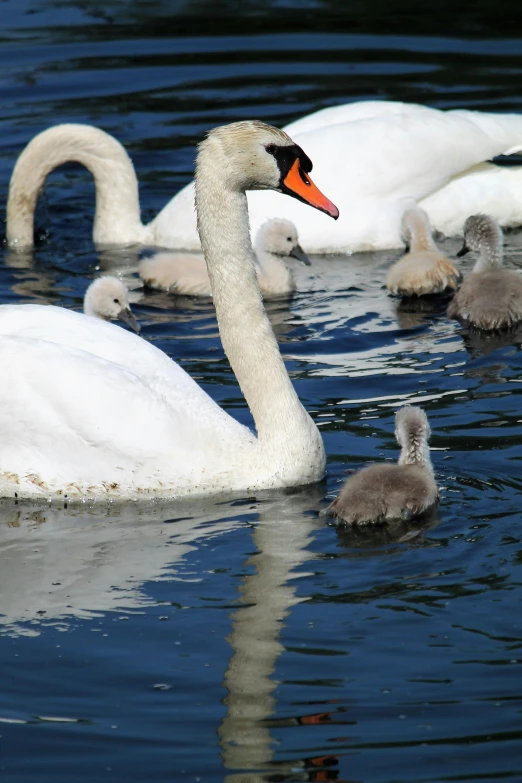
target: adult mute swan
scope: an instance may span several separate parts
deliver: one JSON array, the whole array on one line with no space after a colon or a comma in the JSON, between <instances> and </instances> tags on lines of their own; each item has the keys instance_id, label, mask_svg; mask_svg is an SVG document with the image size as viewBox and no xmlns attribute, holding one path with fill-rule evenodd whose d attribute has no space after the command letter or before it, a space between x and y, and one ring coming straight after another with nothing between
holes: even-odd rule
<instances>
[{"instance_id":1,"label":"adult mute swan","mask_svg":"<svg viewBox=\"0 0 522 783\"><path fill-rule=\"evenodd\" d=\"M332 227L323 215L306 213L303 206L271 193L250 193L248 197L253 232L267 219L276 216L291 220L297 226L301 240L309 253L344 252L401 247L400 217L411 198L427 211L433 228L449 235L461 232L466 216L480 211L491 214L503 225L522 225L522 166L505 168L485 163L495 156L522 150L522 115L496 114L462 110L441 111L414 104L370 101L342 105L318 111L287 126L285 130L301 145L310 151L343 213L340 221ZM33 244L33 220L37 196L49 172L69 160L84 164L94 176L96 187L96 207L93 235L95 244L144 244L173 249L199 250L192 183L178 193L149 224L141 223L137 182L132 162L119 142L99 129L85 125L58 125L37 134L22 152L13 171L8 197L6 234L10 247L25 247Z\"/></svg>"},{"instance_id":2,"label":"adult mute swan","mask_svg":"<svg viewBox=\"0 0 522 783\"><path fill-rule=\"evenodd\" d=\"M340 493L327 510L342 523L363 525L383 523L395 520L409 520L424 513L438 501L438 491L429 454L428 442L431 430L424 410L416 406L405 406L396 413L396 438L401 448L398 464L383 463L371 465L359 471L347 479Z\"/></svg>"},{"instance_id":3,"label":"adult mute swan","mask_svg":"<svg viewBox=\"0 0 522 783\"><path fill-rule=\"evenodd\" d=\"M258 436L224 412L178 365L153 346L121 328L58 307L32 305L0 306L0 362L8 382L0 385L0 495L137 498L144 495L175 497L306 484L322 478L326 458L320 433L301 404L289 378L263 306L255 272L253 250L250 242L246 188L276 188L337 218L337 209L316 187L308 176L313 163L286 133L256 121L236 123L213 130L199 146L196 168L196 198L199 234L207 263L222 343L254 418Z\"/></svg>"},{"instance_id":4,"label":"adult mute swan","mask_svg":"<svg viewBox=\"0 0 522 783\"><path fill-rule=\"evenodd\" d=\"M466 279L448 307L448 316L483 330L498 330L512 327L522 321L522 278L518 272L503 268L503 235L499 225L488 215L479 214L468 217L464 227L464 245L457 255L461 256L471 250L479 254L472 272Z\"/></svg>"},{"instance_id":5,"label":"adult mute swan","mask_svg":"<svg viewBox=\"0 0 522 783\"><path fill-rule=\"evenodd\" d=\"M86 290L83 307L84 314L108 321L121 320L134 331L139 333L140 327L130 307L127 288L123 282L114 276L103 276L93 281Z\"/></svg>"},{"instance_id":6,"label":"adult mute swan","mask_svg":"<svg viewBox=\"0 0 522 783\"><path fill-rule=\"evenodd\" d=\"M288 258L294 258L306 265L310 265L310 261L300 246L296 228L290 221L273 218L262 225L256 235L254 244L258 282L264 298L287 295L295 291L296 286L294 277L284 261ZM166 290L174 294L198 296L211 296L210 282L204 257L200 254L160 252L139 262L139 274L144 282L151 287Z\"/></svg>"},{"instance_id":7,"label":"adult mute swan","mask_svg":"<svg viewBox=\"0 0 522 783\"><path fill-rule=\"evenodd\" d=\"M455 290L461 277L460 273L455 266L437 247L432 236L430 224L426 212L419 207L415 207L406 210L402 218L402 236L408 247L408 252L389 269L385 285L392 294L403 296L420 296L441 293L447 290Z\"/></svg>"}]
</instances>

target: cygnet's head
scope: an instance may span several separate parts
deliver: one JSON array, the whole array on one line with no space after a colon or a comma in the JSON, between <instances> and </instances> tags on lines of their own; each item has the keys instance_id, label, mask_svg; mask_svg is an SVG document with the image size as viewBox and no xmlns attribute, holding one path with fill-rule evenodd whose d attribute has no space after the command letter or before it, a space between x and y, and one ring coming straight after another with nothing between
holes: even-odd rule
<instances>
[{"instance_id":1,"label":"cygnet's head","mask_svg":"<svg viewBox=\"0 0 522 783\"><path fill-rule=\"evenodd\" d=\"M483 214L476 214L467 218L464 225L464 243L462 248L458 251L457 256L461 257L470 251L474 251L480 254L481 269L491 266L498 266L502 264L503 242L503 233L501 228L497 222L491 216ZM481 271L476 268L475 271Z\"/></svg>"},{"instance_id":2,"label":"cygnet's head","mask_svg":"<svg viewBox=\"0 0 522 783\"><path fill-rule=\"evenodd\" d=\"M257 120L238 122L216 128L208 133L207 137L199 144L196 165L196 198L200 206L220 186L235 192L270 189L290 195L322 211L336 219L339 213L336 207L322 194L309 177L309 173L312 169L312 162L301 148L283 131Z\"/></svg>"},{"instance_id":3,"label":"cygnet's head","mask_svg":"<svg viewBox=\"0 0 522 783\"><path fill-rule=\"evenodd\" d=\"M429 454L427 445L431 432L428 420L426 414L420 407L407 405L397 411L396 415L395 430L395 436L397 441L401 448L401 454L400 463L420 462L429 460Z\"/></svg>"},{"instance_id":4,"label":"cygnet's head","mask_svg":"<svg viewBox=\"0 0 522 783\"><path fill-rule=\"evenodd\" d=\"M310 260L299 244L297 229L291 221L284 219L274 218L265 222L259 229L256 235L255 242L255 247L258 252L267 252L271 254L282 258L291 257L295 258L305 265L310 265Z\"/></svg>"},{"instance_id":5,"label":"cygnet's head","mask_svg":"<svg viewBox=\"0 0 522 783\"><path fill-rule=\"evenodd\" d=\"M136 332L140 332L140 327L130 308L127 289L123 282L114 276L102 276L91 283L86 292L84 299L84 313L105 320L121 320Z\"/></svg>"}]
</instances>

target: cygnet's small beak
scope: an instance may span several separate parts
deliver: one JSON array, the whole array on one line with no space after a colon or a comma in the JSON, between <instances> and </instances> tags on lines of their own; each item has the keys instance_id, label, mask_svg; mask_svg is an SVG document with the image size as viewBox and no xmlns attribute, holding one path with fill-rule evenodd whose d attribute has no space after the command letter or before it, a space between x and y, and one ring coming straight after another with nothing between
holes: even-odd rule
<instances>
[{"instance_id":1,"label":"cygnet's small beak","mask_svg":"<svg viewBox=\"0 0 522 783\"><path fill-rule=\"evenodd\" d=\"M308 266L311 265L310 260L299 244L296 244L293 248L289 255L299 261L303 264Z\"/></svg>"},{"instance_id":2,"label":"cygnet's small beak","mask_svg":"<svg viewBox=\"0 0 522 783\"><path fill-rule=\"evenodd\" d=\"M118 317L121 321L125 323L130 328L137 333L141 332L140 331L140 326L130 308L125 308L119 311Z\"/></svg>"},{"instance_id":3,"label":"cygnet's small beak","mask_svg":"<svg viewBox=\"0 0 522 783\"><path fill-rule=\"evenodd\" d=\"M465 243L464 244L461 249L456 253L457 257L461 257L468 253L470 249L469 248Z\"/></svg>"}]
</instances>

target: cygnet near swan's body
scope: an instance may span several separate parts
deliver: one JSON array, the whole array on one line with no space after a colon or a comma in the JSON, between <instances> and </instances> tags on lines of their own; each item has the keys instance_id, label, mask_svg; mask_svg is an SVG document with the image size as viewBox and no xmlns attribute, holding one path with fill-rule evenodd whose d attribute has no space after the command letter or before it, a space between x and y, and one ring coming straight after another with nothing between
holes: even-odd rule
<instances>
[{"instance_id":1,"label":"cygnet near swan's body","mask_svg":"<svg viewBox=\"0 0 522 783\"><path fill-rule=\"evenodd\" d=\"M466 278L448 308L448 316L483 330L496 330L508 328L522 322L522 276L516 271L503 268L503 235L499 225L490 216L478 214L469 217L466 221L464 229L464 245L457 255L461 256L471 250L479 254L472 273Z\"/></svg>"},{"instance_id":2,"label":"cygnet near swan's body","mask_svg":"<svg viewBox=\"0 0 522 783\"><path fill-rule=\"evenodd\" d=\"M300 238L309 253L344 252L401 247L400 218L408 202L416 201L427 211L433 228L448 235L461 232L467 215L486 210L505 226L522 225L522 166L503 168L485 162L496 156L522 150L522 115L496 114L462 110L441 111L420 105L368 100L324 109L291 123L285 130L311 154L321 172L322 185L333 193L343 215L334 228L321 215L309 214L302 205L269 192L248 194L252 232L274 215L290 220L297 226ZM86 125L59 125L36 136L20 155L12 175L8 200L6 233L10 247L32 246L34 210L38 193L50 171L68 161L79 161L92 172L96 185L96 208L93 236L96 245L135 243L173 249L200 250L196 226L193 182L177 194L147 226L141 223L136 175L130 159L121 144L101 130Z\"/></svg>"},{"instance_id":3,"label":"cygnet near swan's body","mask_svg":"<svg viewBox=\"0 0 522 783\"><path fill-rule=\"evenodd\" d=\"M320 433L300 402L287 373L267 317L256 280L245 189L256 187L275 187L337 217L337 209L318 190L307 175L313 165L303 151L283 132L257 121L237 123L212 131L199 147L196 169L196 187L199 230L208 268L222 343L254 418L258 437L226 413L174 362L148 342L116 326L60 308L34 305L0 306L0 361L9 383L0 383L0 496L105 497L137 498L145 495L173 497L305 484L322 478L326 459Z\"/></svg>"},{"instance_id":4,"label":"cygnet near swan's body","mask_svg":"<svg viewBox=\"0 0 522 783\"><path fill-rule=\"evenodd\" d=\"M405 210L402 220L402 232L403 238L409 248L407 253L389 269L386 281L386 285L391 294L403 296L421 296L441 293L447 290L455 290L461 277L460 273L455 266L437 247L433 239L428 216L419 206Z\"/></svg>"},{"instance_id":5,"label":"cygnet near swan's body","mask_svg":"<svg viewBox=\"0 0 522 783\"><path fill-rule=\"evenodd\" d=\"M116 320L121 320L134 331L139 333L140 327L130 307L127 288L123 282L114 276L102 276L91 283L85 293L83 310L86 315L109 321Z\"/></svg>"},{"instance_id":6,"label":"cygnet near swan's body","mask_svg":"<svg viewBox=\"0 0 522 783\"><path fill-rule=\"evenodd\" d=\"M256 269L260 290L265 298L286 295L295 290L295 280L284 259L292 257L309 266L310 262L300 246L296 228L290 221L273 218L262 225L257 233L254 244L257 262ZM142 261L139 267L139 275L147 285L181 295L204 296L211 296L210 282L204 257L199 254L161 252Z\"/></svg>"},{"instance_id":7,"label":"cygnet near swan's body","mask_svg":"<svg viewBox=\"0 0 522 783\"><path fill-rule=\"evenodd\" d=\"M408 520L424 513L438 501L438 491L429 454L428 440L431 432L425 412L420 408L415 406L406 406L397 411L395 436L402 449L398 464L376 464L366 467L347 479L340 493L327 510L342 523L354 525L362 525L383 523L395 520Z\"/></svg>"}]
</instances>

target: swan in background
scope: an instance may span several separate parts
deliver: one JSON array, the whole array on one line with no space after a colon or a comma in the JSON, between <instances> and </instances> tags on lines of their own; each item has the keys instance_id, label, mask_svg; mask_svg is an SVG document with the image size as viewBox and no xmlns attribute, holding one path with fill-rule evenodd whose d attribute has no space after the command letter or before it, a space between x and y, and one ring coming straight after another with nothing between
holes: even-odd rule
<instances>
[{"instance_id":1,"label":"swan in background","mask_svg":"<svg viewBox=\"0 0 522 783\"><path fill-rule=\"evenodd\" d=\"M0 307L0 360L9 383L0 384L0 495L24 497L102 497L138 498L147 495L176 497L299 485L315 482L324 475L325 455L320 432L298 399L285 367L265 311L256 278L254 253L250 241L246 188L277 188L337 218L337 208L319 191L308 176L313 163L286 133L257 121L235 123L211 131L199 147L196 166L196 200L199 232L208 269L222 344L256 423L257 437L218 406L194 380L164 353L122 328L60 308L34 305L8 305Z\"/></svg>"},{"instance_id":2,"label":"swan in background","mask_svg":"<svg viewBox=\"0 0 522 783\"><path fill-rule=\"evenodd\" d=\"M108 321L121 320L134 331L139 333L140 327L130 307L127 288L123 282L114 276L103 276L93 281L86 290L83 307L84 314Z\"/></svg>"},{"instance_id":3,"label":"swan in background","mask_svg":"<svg viewBox=\"0 0 522 783\"><path fill-rule=\"evenodd\" d=\"M457 255L462 256L471 250L479 254L472 272L466 279L448 307L448 316L483 330L493 330L509 328L522 322L522 278L518 272L503 268L503 238L502 231L497 222L488 215L479 214L468 217L464 227L464 245Z\"/></svg>"},{"instance_id":4,"label":"swan in background","mask_svg":"<svg viewBox=\"0 0 522 783\"><path fill-rule=\"evenodd\" d=\"M277 193L249 193L249 209L253 229L270 216L276 215L293 221L298 229L301 241L310 253L350 252L401 247L400 225L403 211L413 200L426 209L434 229L446 234L460 232L467 216L484 201L490 202L489 191L496 191L495 216L505 225L522 225L522 167L517 167L497 180L500 169L495 165L477 172L476 166L500 154L510 154L522 150L522 114L492 114L464 110L442 111L418 105L389 102L364 102L325 109L285 127L299 145L307 149L321 174L321 184L339 207L342 218L335 227L330 227L321 215L308 216L299 203L286 205ZM168 203L157 220L166 221L176 238L187 249L197 249L198 242L192 210L193 192L190 183ZM473 185L467 181L468 172L473 174Z\"/></svg>"},{"instance_id":5,"label":"swan in background","mask_svg":"<svg viewBox=\"0 0 522 783\"><path fill-rule=\"evenodd\" d=\"M405 207L412 199L427 211L434 229L450 236L461 231L467 215L486 210L504 226L522 225L522 166L503 168L485 162L495 156L522 151L522 115L489 113L462 110L442 111L419 105L394 102L365 101L322 109L285 127L297 143L308 150L321 173L321 184L341 207L342 218L334 228L322 215L309 215L302 204L286 201L277 194L264 192L248 194L252 231L256 232L264 221L275 216L291 220L297 226L300 238L309 253L344 252L401 247L400 220ZM34 211L38 194L51 170L68 161L80 162L92 172L96 187L96 206L93 236L96 245L135 243L173 249L200 250L196 226L193 182L183 188L146 227L141 223L137 181L132 162L120 143L103 131L88 125L57 125L38 134L21 153L13 172L9 190L6 234L10 247L27 247L33 244Z\"/></svg>"},{"instance_id":6,"label":"swan in background","mask_svg":"<svg viewBox=\"0 0 522 783\"><path fill-rule=\"evenodd\" d=\"M405 406L397 412L395 436L402 450L397 464L384 463L367 466L347 479L339 495L328 508L328 512L343 524L362 525L385 523L395 520L408 520L423 514L438 501L438 491L429 454L428 444L430 429L427 417L423 410L416 406Z\"/></svg>"},{"instance_id":7,"label":"swan in background","mask_svg":"<svg viewBox=\"0 0 522 783\"><path fill-rule=\"evenodd\" d=\"M68 162L76 162L85 166L93 176L96 190L96 197L93 236L96 245L125 244L156 244L153 229L141 224L138 184L132 161L122 145L109 134L93 126L78 124L61 124L45 130L33 138L21 153L14 168L9 187L6 215L6 237L9 246L23 249L33 246L34 214L38 197L48 175L56 168Z\"/></svg>"},{"instance_id":8,"label":"swan in background","mask_svg":"<svg viewBox=\"0 0 522 783\"><path fill-rule=\"evenodd\" d=\"M257 233L254 243L257 262L256 269L259 285L264 298L287 295L295 291L296 285L292 273L285 263L285 259L294 258L306 265L310 265L310 261L300 246L296 228L290 221L273 218L262 225ZM161 252L140 262L139 274L146 285L182 295L211 296L210 283L204 257L199 254Z\"/></svg>"},{"instance_id":9,"label":"swan in background","mask_svg":"<svg viewBox=\"0 0 522 783\"><path fill-rule=\"evenodd\" d=\"M425 211L418 206L406 210L402 218L402 236L408 248L408 252L390 268L386 280L386 286L392 294L403 296L418 296L436 294L449 290L455 290L461 277L460 273L455 266L437 247L433 239L429 219Z\"/></svg>"}]
</instances>

